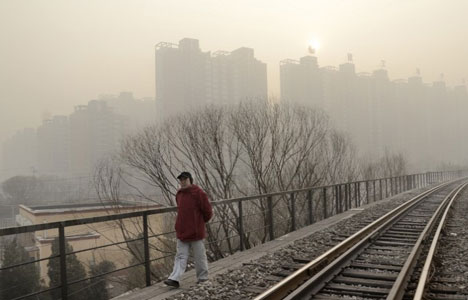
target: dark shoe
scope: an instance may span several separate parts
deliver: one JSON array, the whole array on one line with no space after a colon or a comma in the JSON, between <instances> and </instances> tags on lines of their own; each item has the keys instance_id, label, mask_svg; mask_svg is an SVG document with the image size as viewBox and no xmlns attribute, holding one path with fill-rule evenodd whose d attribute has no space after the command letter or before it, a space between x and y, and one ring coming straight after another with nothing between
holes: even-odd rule
<instances>
[{"instance_id":1,"label":"dark shoe","mask_svg":"<svg viewBox=\"0 0 468 300\"><path fill-rule=\"evenodd\" d=\"M164 284L168 286L174 287L175 288L179 288L179 282L174 280L168 279L164 281Z\"/></svg>"}]
</instances>

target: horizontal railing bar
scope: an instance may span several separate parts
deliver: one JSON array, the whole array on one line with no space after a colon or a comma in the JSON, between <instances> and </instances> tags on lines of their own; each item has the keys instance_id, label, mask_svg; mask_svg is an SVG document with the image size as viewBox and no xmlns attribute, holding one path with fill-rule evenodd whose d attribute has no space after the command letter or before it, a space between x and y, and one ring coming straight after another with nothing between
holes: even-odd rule
<instances>
[{"instance_id":1,"label":"horizontal railing bar","mask_svg":"<svg viewBox=\"0 0 468 300\"><path fill-rule=\"evenodd\" d=\"M177 209L177 207L166 207L164 208L155 209L149 210L144 210L135 212L119 214L86 218L63 221L31 225L22 226L18 227L12 227L0 229L0 236L15 234L32 232L37 231L49 229L56 229L61 226L66 227L96 223L119 220L129 218L141 217L144 214L156 214L168 212L175 212Z\"/></svg>"},{"instance_id":2,"label":"horizontal railing bar","mask_svg":"<svg viewBox=\"0 0 468 300\"><path fill-rule=\"evenodd\" d=\"M111 246L127 243L133 242L135 241L142 240L145 238L141 237L143 238L138 238L130 240L123 241L110 244L107 244L95 247L79 250L67 253L65 254L68 255L75 254L88 251L94 250Z\"/></svg>"},{"instance_id":3,"label":"horizontal railing bar","mask_svg":"<svg viewBox=\"0 0 468 300\"><path fill-rule=\"evenodd\" d=\"M94 276L81 279L73 281L68 283L68 286L82 282L86 281L90 279L92 279L99 276L99 275L95 276ZM146 264L144 263L146 262L141 262L143 263L140 263L132 265L109 272L110 273L111 273L124 270L135 267ZM102 275L103 277L103 274Z\"/></svg>"},{"instance_id":4,"label":"horizontal railing bar","mask_svg":"<svg viewBox=\"0 0 468 300\"><path fill-rule=\"evenodd\" d=\"M9 227L0 229L0 236L24 233L32 232L42 230L59 228L61 226L66 227L118 220L129 218L140 217L145 214L150 215L177 211L177 207L173 206L171 207L167 207L141 211L119 214L78 219L64 221L14 227ZM298 193L334 187L345 184L351 184L361 182L391 179L397 177L387 177L389 178L384 178L352 182L321 186L311 187L300 189L277 192L272 193L248 196L214 201L211 202L212 206L216 206L221 205L262 198L266 198L275 196L286 195L293 193Z\"/></svg>"},{"instance_id":5,"label":"horizontal railing bar","mask_svg":"<svg viewBox=\"0 0 468 300\"><path fill-rule=\"evenodd\" d=\"M47 289L32 293L15 298L11 299L12 300L18 300L27 298L38 295L43 293L48 292L52 290L58 289L61 287L59 286L57 287L49 288Z\"/></svg>"},{"instance_id":6,"label":"horizontal railing bar","mask_svg":"<svg viewBox=\"0 0 468 300\"><path fill-rule=\"evenodd\" d=\"M127 269L134 267L135 267L145 264L143 263L145 262L129 266L111 271L97 275L75 281L68 284L69 285L74 284L88 280L94 279L100 277L113 273ZM23 299L44 293L53 290L61 288L61 286L55 286L57 287L50 288L36 292L22 296L12 299L13 300L18 300ZM173 254L171 255L167 255L162 257L151 259L150 262L151 262L174 256ZM56 258L54 257L48 257L51 258Z\"/></svg>"},{"instance_id":7,"label":"horizontal railing bar","mask_svg":"<svg viewBox=\"0 0 468 300\"><path fill-rule=\"evenodd\" d=\"M70 283L67 284L69 285L76 284L82 282L111 274L112 273L135 267L146 264L143 262L141 263L135 264L133 265L118 269L92 276L74 281ZM155 258L148 261L151 262L174 256L174 254L170 254L172 255L168 255L161 257Z\"/></svg>"},{"instance_id":8,"label":"horizontal railing bar","mask_svg":"<svg viewBox=\"0 0 468 300\"><path fill-rule=\"evenodd\" d=\"M75 254L92 250L94 250L111 246L122 244L130 243L135 241L144 240L144 237L140 237L142 238L138 238L124 241L108 244L90 248L79 250L67 253L66 254L66 255ZM147 237L150 238L148 239L173 233L175 233L175 231L170 231L172 232L160 233L162 234L157 234L150 236Z\"/></svg>"},{"instance_id":9,"label":"horizontal railing bar","mask_svg":"<svg viewBox=\"0 0 468 300\"><path fill-rule=\"evenodd\" d=\"M60 255L54 255L56 256L52 256L44 258L37 260L30 261L14 265L7 266L5 267L1 267L0 270L1 271L7 270L13 268L20 267L24 265L35 263L42 261L51 259L60 257Z\"/></svg>"}]
</instances>

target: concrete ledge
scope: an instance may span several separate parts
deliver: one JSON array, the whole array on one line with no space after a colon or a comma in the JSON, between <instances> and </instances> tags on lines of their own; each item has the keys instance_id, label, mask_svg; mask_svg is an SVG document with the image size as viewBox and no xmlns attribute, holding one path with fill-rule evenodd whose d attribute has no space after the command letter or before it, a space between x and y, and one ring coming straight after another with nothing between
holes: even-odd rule
<instances>
[{"instance_id":1,"label":"concrete ledge","mask_svg":"<svg viewBox=\"0 0 468 300\"><path fill-rule=\"evenodd\" d=\"M287 234L245 251L237 252L232 255L209 264L210 278L223 273L229 272L229 270L239 267L243 264L253 261L265 255L276 251L293 243L297 240L304 238L318 231L328 228L337 223L353 216L372 206L387 202L397 197L405 197L410 198L408 194L412 193L416 194L423 189L419 189L401 193L389 198L365 205L358 208L351 209L345 212L320 221ZM181 286L178 290L166 286L161 282L139 290L123 294L115 298L117 300L162 300L179 293L187 291L196 284L196 279L195 270L189 270L181 277Z\"/></svg>"}]
</instances>

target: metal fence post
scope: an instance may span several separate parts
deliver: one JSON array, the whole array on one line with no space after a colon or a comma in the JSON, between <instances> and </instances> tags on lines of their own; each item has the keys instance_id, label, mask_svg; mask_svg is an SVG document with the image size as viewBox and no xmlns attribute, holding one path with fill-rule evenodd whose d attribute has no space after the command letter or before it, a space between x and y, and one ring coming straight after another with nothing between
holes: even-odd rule
<instances>
[{"instance_id":1,"label":"metal fence post","mask_svg":"<svg viewBox=\"0 0 468 300\"><path fill-rule=\"evenodd\" d=\"M396 193L395 192L394 177L391 177L390 180L390 196L392 196Z\"/></svg>"},{"instance_id":2,"label":"metal fence post","mask_svg":"<svg viewBox=\"0 0 468 300\"><path fill-rule=\"evenodd\" d=\"M65 234L64 227L61 223L58 228L59 230L59 241L60 263L60 275L61 289L61 293L62 299L67 300L68 298L68 285L67 276L66 255L66 247Z\"/></svg>"},{"instance_id":3,"label":"metal fence post","mask_svg":"<svg viewBox=\"0 0 468 300\"><path fill-rule=\"evenodd\" d=\"M352 207L352 193L351 188L352 184L348 183L350 184L347 184L347 188L348 200L348 209L351 209Z\"/></svg>"},{"instance_id":4,"label":"metal fence post","mask_svg":"<svg viewBox=\"0 0 468 300\"><path fill-rule=\"evenodd\" d=\"M369 185L368 181L365 181L366 197L366 204L369 204Z\"/></svg>"},{"instance_id":5,"label":"metal fence post","mask_svg":"<svg viewBox=\"0 0 468 300\"><path fill-rule=\"evenodd\" d=\"M312 224L313 224L313 190L309 190L307 194L308 206L308 213L309 225Z\"/></svg>"},{"instance_id":6,"label":"metal fence post","mask_svg":"<svg viewBox=\"0 0 468 300\"><path fill-rule=\"evenodd\" d=\"M387 199L389 195L388 186L388 180L390 179L386 178L385 181L385 196Z\"/></svg>"},{"instance_id":7,"label":"metal fence post","mask_svg":"<svg viewBox=\"0 0 468 300\"><path fill-rule=\"evenodd\" d=\"M334 186L335 202L335 208L336 214L338 214L342 211L341 210L340 198L338 185L336 185Z\"/></svg>"},{"instance_id":8,"label":"metal fence post","mask_svg":"<svg viewBox=\"0 0 468 300\"><path fill-rule=\"evenodd\" d=\"M267 199L268 210L269 222L270 223L269 230L270 240L274 240L274 226L273 213L273 209L272 196L269 196Z\"/></svg>"},{"instance_id":9,"label":"metal fence post","mask_svg":"<svg viewBox=\"0 0 468 300\"><path fill-rule=\"evenodd\" d=\"M291 210L291 219L292 217L291 226L291 231L295 231L296 229L296 225L295 202L295 197L294 193L292 193L290 194Z\"/></svg>"},{"instance_id":10,"label":"metal fence post","mask_svg":"<svg viewBox=\"0 0 468 300\"><path fill-rule=\"evenodd\" d=\"M345 184L343 185L344 191L343 190L344 194L344 200L345 206L344 211L347 211L348 209L348 197L347 188L347 184ZM340 194L341 196L341 191Z\"/></svg>"},{"instance_id":11,"label":"metal fence post","mask_svg":"<svg viewBox=\"0 0 468 300\"><path fill-rule=\"evenodd\" d=\"M382 179L379 179L379 186L380 198L379 200L383 199L382 183Z\"/></svg>"},{"instance_id":12,"label":"metal fence post","mask_svg":"<svg viewBox=\"0 0 468 300\"><path fill-rule=\"evenodd\" d=\"M359 190L360 183L358 182L356 182L354 186L355 192L355 207L359 207L357 206L360 205L360 188Z\"/></svg>"},{"instance_id":13,"label":"metal fence post","mask_svg":"<svg viewBox=\"0 0 468 300\"><path fill-rule=\"evenodd\" d=\"M242 215L243 215L242 206L242 201L239 201L238 204L238 211L239 215L238 220L239 227L240 241L240 251L242 251L245 249L244 240L243 220Z\"/></svg>"},{"instance_id":14,"label":"metal fence post","mask_svg":"<svg viewBox=\"0 0 468 300\"><path fill-rule=\"evenodd\" d=\"M377 201L376 200L376 180L373 180L373 202Z\"/></svg>"},{"instance_id":15,"label":"metal fence post","mask_svg":"<svg viewBox=\"0 0 468 300\"><path fill-rule=\"evenodd\" d=\"M144 248L145 268L145 272L146 286L150 286L151 284L151 277L150 262L149 245L148 224L148 217L147 213L143 213L143 232Z\"/></svg>"},{"instance_id":16,"label":"metal fence post","mask_svg":"<svg viewBox=\"0 0 468 300\"><path fill-rule=\"evenodd\" d=\"M343 203L343 199L344 199L342 192L342 186L340 185L337 186L339 206L340 213L343 212L345 205L345 203Z\"/></svg>"},{"instance_id":17,"label":"metal fence post","mask_svg":"<svg viewBox=\"0 0 468 300\"><path fill-rule=\"evenodd\" d=\"M325 220L327 217L327 201L326 188L323 188L323 214Z\"/></svg>"}]
</instances>

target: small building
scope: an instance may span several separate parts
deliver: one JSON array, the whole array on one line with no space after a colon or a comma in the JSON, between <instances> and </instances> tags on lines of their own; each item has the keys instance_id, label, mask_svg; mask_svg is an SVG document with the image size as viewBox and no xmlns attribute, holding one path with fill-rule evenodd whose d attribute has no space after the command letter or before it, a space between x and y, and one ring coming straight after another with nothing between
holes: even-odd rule
<instances>
[{"instance_id":1,"label":"small building","mask_svg":"<svg viewBox=\"0 0 468 300\"><path fill-rule=\"evenodd\" d=\"M148 204L138 204L122 202L114 203L69 204L65 205L35 206L20 205L16 221L21 226L56 222L77 219L119 214L158 208L158 205ZM74 252L133 239L137 238L142 232L142 217L135 218L66 227L65 232L67 242L73 247ZM132 256L127 249L127 243L81 252L76 254L81 263L88 269L90 265L97 264L105 260L113 262L117 269L129 266ZM35 260L43 259L51 256L53 240L58 237L58 228L49 230L37 231L28 235L21 235L20 242ZM162 232L162 215L152 215L147 218L149 226L153 232ZM47 268L48 260L39 261L40 277L48 284ZM152 253L152 258L158 254Z\"/></svg>"}]
</instances>

